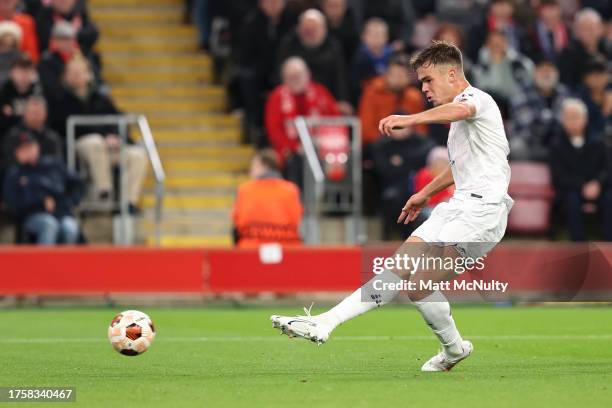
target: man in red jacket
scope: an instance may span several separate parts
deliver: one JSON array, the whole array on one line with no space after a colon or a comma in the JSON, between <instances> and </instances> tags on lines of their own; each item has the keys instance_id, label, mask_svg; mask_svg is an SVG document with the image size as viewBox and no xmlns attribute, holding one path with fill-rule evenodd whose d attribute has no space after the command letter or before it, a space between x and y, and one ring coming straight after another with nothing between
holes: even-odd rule
<instances>
[{"instance_id":1,"label":"man in red jacket","mask_svg":"<svg viewBox=\"0 0 612 408\"><path fill-rule=\"evenodd\" d=\"M299 116L340 116L337 102L329 91L322 85L311 80L310 72L304 60L298 57L292 57L283 62L282 73L282 84L276 87L270 95L266 105L265 118L265 124L268 137L280 160L284 164L286 177L290 180L301 186L303 157L303 151L296 128L289 122Z\"/></svg>"}]
</instances>

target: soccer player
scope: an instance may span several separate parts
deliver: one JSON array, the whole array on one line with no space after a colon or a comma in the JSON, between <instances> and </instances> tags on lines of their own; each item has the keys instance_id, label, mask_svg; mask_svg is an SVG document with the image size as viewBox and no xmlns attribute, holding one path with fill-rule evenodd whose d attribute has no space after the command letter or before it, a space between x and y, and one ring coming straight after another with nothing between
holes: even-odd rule
<instances>
[{"instance_id":1,"label":"soccer player","mask_svg":"<svg viewBox=\"0 0 612 408\"><path fill-rule=\"evenodd\" d=\"M490 95L470 85L464 76L461 51L454 45L444 42L434 43L416 55L411 62L422 85L422 91L434 107L414 115L391 115L381 120L379 126L381 133L391 135L409 131L414 126L434 123L451 124L448 138L449 166L420 191L411 196L401 211L398 222L412 222L427 204L430 197L454 184L455 192L449 202L438 204L429 217L407 240L397 252L417 257L432 247L437 249L433 253L439 256L458 258L477 258L483 256L501 240L505 231L508 213L514 201L507 194L510 175L508 160L509 148L499 109ZM273 326L291 337L301 337L320 344L328 340L332 331L340 324L391 301L400 292L392 290L376 290L372 283L376 278L391 281L398 277L391 271L386 271L357 290L332 309L314 317L307 309L304 317L271 316ZM448 371L473 352L472 342L462 339L451 314L449 303L440 291L415 290L406 292L442 345L442 351L433 357L422 366L421 371ZM439 281L450 279L446 271L430 270L411 276L409 280L423 279L425 272Z\"/></svg>"}]
</instances>

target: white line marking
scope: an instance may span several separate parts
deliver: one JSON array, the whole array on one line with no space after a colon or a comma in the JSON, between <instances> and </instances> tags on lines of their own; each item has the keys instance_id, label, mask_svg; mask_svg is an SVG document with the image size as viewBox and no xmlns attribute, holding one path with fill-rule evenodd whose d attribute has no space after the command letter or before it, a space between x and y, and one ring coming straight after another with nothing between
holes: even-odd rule
<instances>
[{"instance_id":1,"label":"white line marking","mask_svg":"<svg viewBox=\"0 0 612 408\"><path fill-rule=\"evenodd\" d=\"M471 340L494 341L527 341L531 340L550 341L612 340L612 334L556 335L467 335L463 337ZM276 336L220 336L198 337L166 337L158 335L156 341L167 342L268 342L283 341L287 338ZM106 338L102 337L82 338L8 338L0 339L0 344L39 344L103 342ZM416 336L340 336L332 337L332 341L430 341L435 339L434 335L428 336Z\"/></svg>"}]
</instances>

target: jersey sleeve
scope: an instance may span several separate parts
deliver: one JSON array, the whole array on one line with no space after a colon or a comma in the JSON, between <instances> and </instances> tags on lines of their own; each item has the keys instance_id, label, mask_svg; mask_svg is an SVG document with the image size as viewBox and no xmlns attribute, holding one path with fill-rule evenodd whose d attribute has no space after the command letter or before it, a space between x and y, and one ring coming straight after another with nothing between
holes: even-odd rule
<instances>
[{"instance_id":1,"label":"jersey sleeve","mask_svg":"<svg viewBox=\"0 0 612 408\"><path fill-rule=\"evenodd\" d=\"M471 105L475 108L475 112L471 119L478 117L482 109L482 102L480 97L471 89L467 89L464 91L455 98L455 102L466 103Z\"/></svg>"}]
</instances>

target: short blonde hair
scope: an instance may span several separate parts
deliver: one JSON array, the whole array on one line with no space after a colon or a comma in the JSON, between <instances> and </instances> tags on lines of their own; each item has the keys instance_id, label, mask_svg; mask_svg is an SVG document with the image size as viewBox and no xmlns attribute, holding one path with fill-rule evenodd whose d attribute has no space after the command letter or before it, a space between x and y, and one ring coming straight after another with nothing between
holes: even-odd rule
<instances>
[{"instance_id":1,"label":"short blonde hair","mask_svg":"<svg viewBox=\"0 0 612 408\"><path fill-rule=\"evenodd\" d=\"M431 64L435 66L443 64L449 64L456 65L462 69L463 69L463 61L461 52L457 46L449 42L434 40L430 46L422 50L412 57L411 62L412 68L415 70L423 66Z\"/></svg>"}]
</instances>

